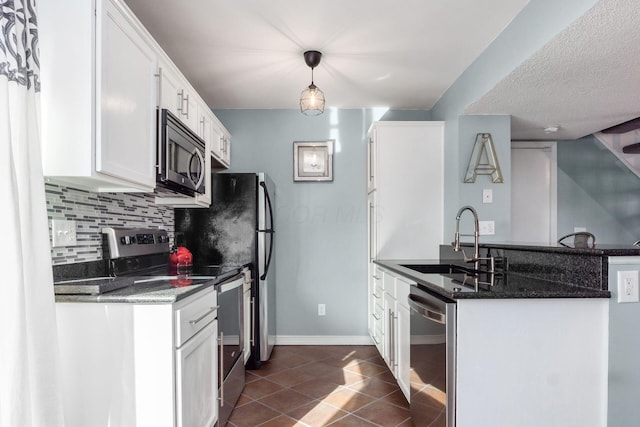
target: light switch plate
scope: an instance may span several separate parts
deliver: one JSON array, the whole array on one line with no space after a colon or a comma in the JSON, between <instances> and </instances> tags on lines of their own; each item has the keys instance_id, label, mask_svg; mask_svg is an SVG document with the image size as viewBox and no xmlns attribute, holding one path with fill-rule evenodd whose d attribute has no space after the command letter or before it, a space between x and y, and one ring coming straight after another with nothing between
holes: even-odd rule
<instances>
[{"instance_id":1,"label":"light switch plate","mask_svg":"<svg viewBox=\"0 0 640 427\"><path fill-rule=\"evenodd\" d=\"M492 189L483 189L483 193L482 200L484 204L487 204L492 203Z\"/></svg>"},{"instance_id":2,"label":"light switch plate","mask_svg":"<svg viewBox=\"0 0 640 427\"><path fill-rule=\"evenodd\" d=\"M76 221L61 220L57 220L53 219L52 222L52 246L55 247L74 246L77 245L76 228Z\"/></svg>"},{"instance_id":3,"label":"light switch plate","mask_svg":"<svg viewBox=\"0 0 640 427\"><path fill-rule=\"evenodd\" d=\"M639 279L639 274L638 270L634 270L630 271L618 271L617 276L618 303L640 302Z\"/></svg>"},{"instance_id":4,"label":"light switch plate","mask_svg":"<svg viewBox=\"0 0 640 427\"><path fill-rule=\"evenodd\" d=\"M482 235L494 235L495 233L495 222L493 221L479 221L479 234Z\"/></svg>"}]
</instances>

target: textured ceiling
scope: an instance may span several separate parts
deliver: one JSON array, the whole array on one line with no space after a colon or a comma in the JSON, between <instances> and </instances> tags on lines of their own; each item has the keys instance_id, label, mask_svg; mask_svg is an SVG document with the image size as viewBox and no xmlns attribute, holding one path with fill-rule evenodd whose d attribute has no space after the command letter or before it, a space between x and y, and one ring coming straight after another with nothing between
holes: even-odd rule
<instances>
[{"instance_id":1,"label":"textured ceiling","mask_svg":"<svg viewBox=\"0 0 640 427\"><path fill-rule=\"evenodd\" d=\"M575 139L640 116L640 6L637 0L601 0L591 9L518 67L491 90L464 111L468 114L512 114L512 139L518 140L555 139ZM559 126L558 133L548 134L543 129L549 126Z\"/></svg>"},{"instance_id":2,"label":"textured ceiling","mask_svg":"<svg viewBox=\"0 0 640 427\"><path fill-rule=\"evenodd\" d=\"M290 0L125 0L139 18L211 107L216 109L297 108L300 92L310 83L311 73L301 56L305 50L314 49L323 52L322 62L314 72L315 82L325 93L328 106L343 108L386 107L401 109L430 109L445 91L497 36L529 0L404 0L400 3L378 0L328 0L313 2Z\"/></svg>"}]
</instances>

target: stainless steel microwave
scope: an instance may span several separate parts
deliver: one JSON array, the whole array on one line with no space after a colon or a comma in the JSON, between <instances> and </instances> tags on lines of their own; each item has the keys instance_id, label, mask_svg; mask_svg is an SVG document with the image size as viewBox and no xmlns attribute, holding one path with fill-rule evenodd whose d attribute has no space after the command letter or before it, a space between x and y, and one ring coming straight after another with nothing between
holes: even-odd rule
<instances>
[{"instance_id":1,"label":"stainless steel microwave","mask_svg":"<svg viewBox=\"0 0 640 427\"><path fill-rule=\"evenodd\" d=\"M158 171L156 180L159 187L163 187L172 191L192 195L205 192L205 142L169 111L161 108L158 112Z\"/></svg>"}]
</instances>

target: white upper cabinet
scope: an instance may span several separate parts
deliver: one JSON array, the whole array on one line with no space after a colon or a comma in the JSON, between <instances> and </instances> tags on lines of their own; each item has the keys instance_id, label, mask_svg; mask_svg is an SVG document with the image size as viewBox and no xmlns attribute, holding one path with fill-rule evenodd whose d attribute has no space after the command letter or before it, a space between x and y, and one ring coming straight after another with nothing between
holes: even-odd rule
<instances>
[{"instance_id":1,"label":"white upper cabinet","mask_svg":"<svg viewBox=\"0 0 640 427\"><path fill-rule=\"evenodd\" d=\"M444 180L444 122L414 121L416 122L377 122L373 124L370 132L368 176L370 244L370 257L378 259L437 259L439 255L439 245L443 242ZM370 202L372 193L374 202Z\"/></svg>"},{"instance_id":2,"label":"white upper cabinet","mask_svg":"<svg viewBox=\"0 0 640 427\"><path fill-rule=\"evenodd\" d=\"M213 122L212 131L212 155L217 160L218 168L228 168L230 164L231 137L229 133L219 121L216 118Z\"/></svg>"},{"instance_id":3,"label":"white upper cabinet","mask_svg":"<svg viewBox=\"0 0 640 427\"><path fill-rule=\"evenodd\" d=\"M49 1L39 4L39 30L40 36L43 169L46 178L74 187L101 192L153 192L156 185L157 109L165 107L208 144L207 149L213 157L207 159L206 172L208 177L212 170L229 168L230 164L230 135L183 75L128 8L121 0L93 0L95 1L55 2ZM203 195L169 197L164 203L180 205L209 206L210 191Z\"/></svg>"},{"instance_id":4,"label":"white upper cabinet","mask_svg":"<svg viewBox=\"0 0 640 427\"><path fill-rule=\"evenodd\" d=\"M170 111L193 131L202 137L201 130L200 104L204 104L186 79L175 66L171 63L169 59L161 57L159 62L158 73L160 81L160 107Z\"/></svg>"},{"instance_id":5,"label":"white upper cabinet","mask_svg":"<svg viewBox=\"0 0 640 427\"><path fill-rule=\"evenodd\" d=\"M41 53L43 170L45 177L73 186L95 191L152 191L155 187L155 166L157 62L155 44L143 27L123 3L116 0L99 0L95 2L42 2L39 6L40 49Z\"/></svg>"}]
</instances>

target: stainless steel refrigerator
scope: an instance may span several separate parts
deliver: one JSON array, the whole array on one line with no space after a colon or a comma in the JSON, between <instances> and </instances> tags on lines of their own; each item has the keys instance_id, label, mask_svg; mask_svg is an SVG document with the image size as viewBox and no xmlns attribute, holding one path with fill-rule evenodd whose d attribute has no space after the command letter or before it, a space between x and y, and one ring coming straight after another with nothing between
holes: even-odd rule
<instances>
[{"instance_id":1,"label":"stainless steel refrigerator","mask_svg":"<svg viewBox=\"0 0 640 427\"><path fill-rule=\"evenodd\" d=\"M175 222L176 242L184 245L193 253L194 272L211 274L211 268L231 266L238 266L251 263L254 282L252 286L253 310L252 340L251 355L247 364L248 369L257 369L260 363L269 359L275 340L276 333L275 316L275 237L274 226L275 188L272 181L263 173L213 173L211 182L212 198L210 208L175 209Z\"/></svg>"}]
</instances>

